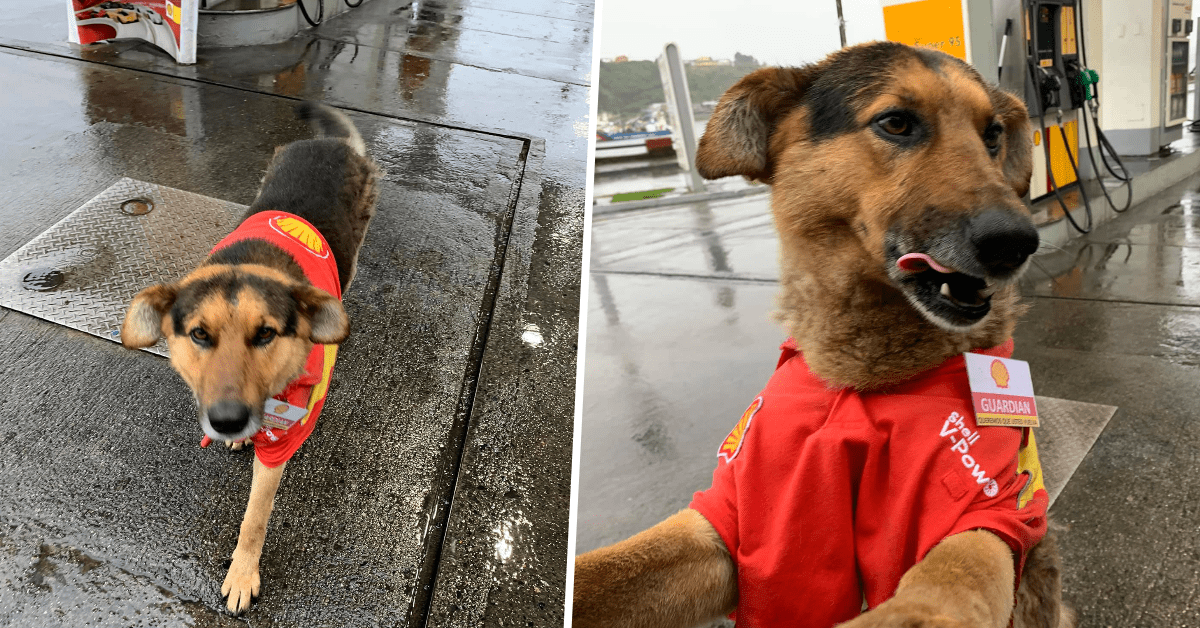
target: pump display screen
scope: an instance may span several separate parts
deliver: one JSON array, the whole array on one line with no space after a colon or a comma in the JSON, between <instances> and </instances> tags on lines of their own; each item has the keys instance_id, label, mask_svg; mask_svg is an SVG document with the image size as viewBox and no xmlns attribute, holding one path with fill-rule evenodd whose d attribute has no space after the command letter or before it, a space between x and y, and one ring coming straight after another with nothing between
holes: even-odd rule
<instances>
[{"instance_id":1,"label":"pump display screen","mask_svg":"<svg viewBox=\"0 0 1200 628\"><path fill-rule=\"evenodd\" d=\"M1058 35L1056 26L1058 16L1057 11L1058 7L1042 5L1037 7L1037 18L1036 22L1037 36L1037 56L1038 64L1042 67L1049 67L1053 65L1055 54L1055 45L1058 40Z\"/></svg>"},{"instance_id":2,"label":"pump display screen","mask_svg":"<svg viewBox=\"0 0 1200 628\"><path fill-rule=\"evenodd\" d=\"M1171 60L1168 98L1167 102L1169 125L1186 119L1189 48L1189 41L1171 41Z\"/></svg>"}]
</instances>

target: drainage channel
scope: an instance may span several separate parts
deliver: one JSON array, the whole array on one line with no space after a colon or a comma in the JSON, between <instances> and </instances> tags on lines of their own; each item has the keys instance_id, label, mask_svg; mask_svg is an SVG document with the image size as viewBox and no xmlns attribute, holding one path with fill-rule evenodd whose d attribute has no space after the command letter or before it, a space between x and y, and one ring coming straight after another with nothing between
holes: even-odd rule
<instances>
[{"instance_id":1,"label":"drainage channel","mask_svg":"<svg viewBox=\"0 0 1200 628\"><path fill-rule=\"evenodd\" d=\"M415 591L407 625L426 627L432 604L444 545L469 429L476 391L483 365L483 359L499 292L510 238L528 162L529 147L526 143L519 156L517 173L504 216L498 225L494 258L479 312L479 321L474 338L452 427L440 466L448 467L447 481L440 491L432 491L427 504L432 503L435 514L429 519L435 523L438 533L426 535L422 563L417 579L419 586Z\"/></svg>"}]
</instances>

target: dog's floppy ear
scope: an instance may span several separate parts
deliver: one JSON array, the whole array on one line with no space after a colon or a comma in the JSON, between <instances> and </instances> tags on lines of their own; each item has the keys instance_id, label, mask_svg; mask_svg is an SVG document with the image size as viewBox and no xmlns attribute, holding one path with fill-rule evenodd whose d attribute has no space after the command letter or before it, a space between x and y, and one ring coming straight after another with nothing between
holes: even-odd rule
<instances>
[{"instance_id":1,"label":"dog's floppy ear","mask_svg":"<svg viewBox=\"0 0 1200 628\"><path fill-rule=\"evenodd\" d=\"M722 96L700 140L696 157L697 170L704 177L710 179L736 175L770 182L773 167L768 150L771 136L778 122L789 112L800 105L805 93L817 75L817 65L798 68L763 68L746 75Z\"/></svg>"},{"instance_id":2,"label":"dog's floppy ear","mask_svg":"<svg viewBox=\"0 0 1200 628\"><path fill-rule=\"evenodd\" d=\"M177 288L171 285L159 284L144 289L135 295L126 314L121 331L121 342L126 348L138 349L150 346L156 343L162 335L162 318L173 304L177 294Z\"/></svg>"},{"instance_id":3,"label":"dog's floppy ear","mask_svg":"<svg viewBox=\"0 0 1200 628\"><path fill-rule=\"evenodd\" d=\"M1033 130L1025 105L1021 100L1006 92L997 91L993 98L997 105L997 109L1005 128L1005 153L1002 166L1005 177L1018 196L1023 196L1029 191L1032 172Z\"/></svg>"},{"instance_id":4,"label":"dog's floppy ear","mask_svg":"<svg viewBox=\"0 0 1200 628\"><path fill-rule=\"evenodd\" d=\"M312 342L320 344L339 344L347 338L350 330L348 317L340 301L328 293L308 284L294 288L293 294L299 305L301 313L310 321L310 338Z\"/></svg>"}]
</instances>

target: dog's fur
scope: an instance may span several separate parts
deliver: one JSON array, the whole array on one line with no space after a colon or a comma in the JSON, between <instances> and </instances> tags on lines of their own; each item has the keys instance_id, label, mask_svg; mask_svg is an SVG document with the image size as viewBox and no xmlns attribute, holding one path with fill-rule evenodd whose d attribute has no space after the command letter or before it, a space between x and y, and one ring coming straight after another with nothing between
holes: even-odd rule
<instances>
[{"instance_id":1,"label":"dog's fur","mask_svg":"<svg viewBox=\"0 0 1200 628\"><path fill-rule=\"evenodd\" d=\"M313 344L339 344L349 335L349 320L339 299L312 285L289 253L263 240L250 239L237 242L210 255L197 269L175 283L149 286L134 297L122 326L122 344L131 349L145 348L166 337L172 366L192 390L197 401L201 426L209 437L237 446L261 428L263 403L301 374ZM362 138L348 117L330 108L302 102L296 113L311 123L320 136L277 148L257 197L242 219L264 211L284 211L304 218L323 234L335 258L343 294L355 276L358 254L373 214L377 195L377 165L367 156ZM244 612L259 591L258 564L267 523L284 466L269 469L255 458L249 503L223 590L230 612ZM243 407L248 417L233 433L221 432L209 418L214 407Z\"/></svg>"},{"instance_id":2,"label":"dog's fur","mask_svg":"<svg viewBox=\"0 0 1200 628\"><path fill-rule=\"evenodd\" d=\"M800 348L811 371L834 386L868 390L908 379L963 352L1000 345L1010 337L1021 310L1015 283L1036 245L1036 233L1022 199L1031 177L1032 131L1022 102L988 84L966 63L937 52L884 42L847 48L816 64L798 68L763 68L746 76L722 97L700 142L695 164L706 178L740 175L771 184L774 220L780 239L781 291L778 316ZM576 558L573 619L575 627L687 627L731 612L737 601L736 567L716 530L697 511L685 510L641 534ZM893 598L843 626L960 626L1004 628L1013 616L1013 559L1008 545L989 531L971 531L946 538L904 576ZM1031 551L1018 595L1017 627L1065 628L1073 622L1060 601L1057 554L1050 538ZM901 256L924 253L955 272L899 270ZM938 285L945 281L955 296L938 299Z\"/></svg>"}]
</instances>

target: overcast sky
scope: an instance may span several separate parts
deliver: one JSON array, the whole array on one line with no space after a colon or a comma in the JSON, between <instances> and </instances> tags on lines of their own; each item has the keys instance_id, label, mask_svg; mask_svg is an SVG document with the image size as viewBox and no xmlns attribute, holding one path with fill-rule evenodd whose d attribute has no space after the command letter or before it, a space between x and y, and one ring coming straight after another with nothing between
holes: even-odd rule
<instances>
[{"instance_id":1,"label":"overcast sky","mask_svg":"<svg viewBox=\"0 0 1200 628\"><path fill-rule=\"evenodd\" d=\"M624 54L632 60L653 60L659 56L665 43L673 41L679 45L683 58L688 59L704 56L730 60L737 51L773 65L793 65L816 61L840 46L835 0L602 0L601 58L608 59ZM884 38L881 4L879 0L842 0L849 44Z\"/></svg>"}]
</instances>

